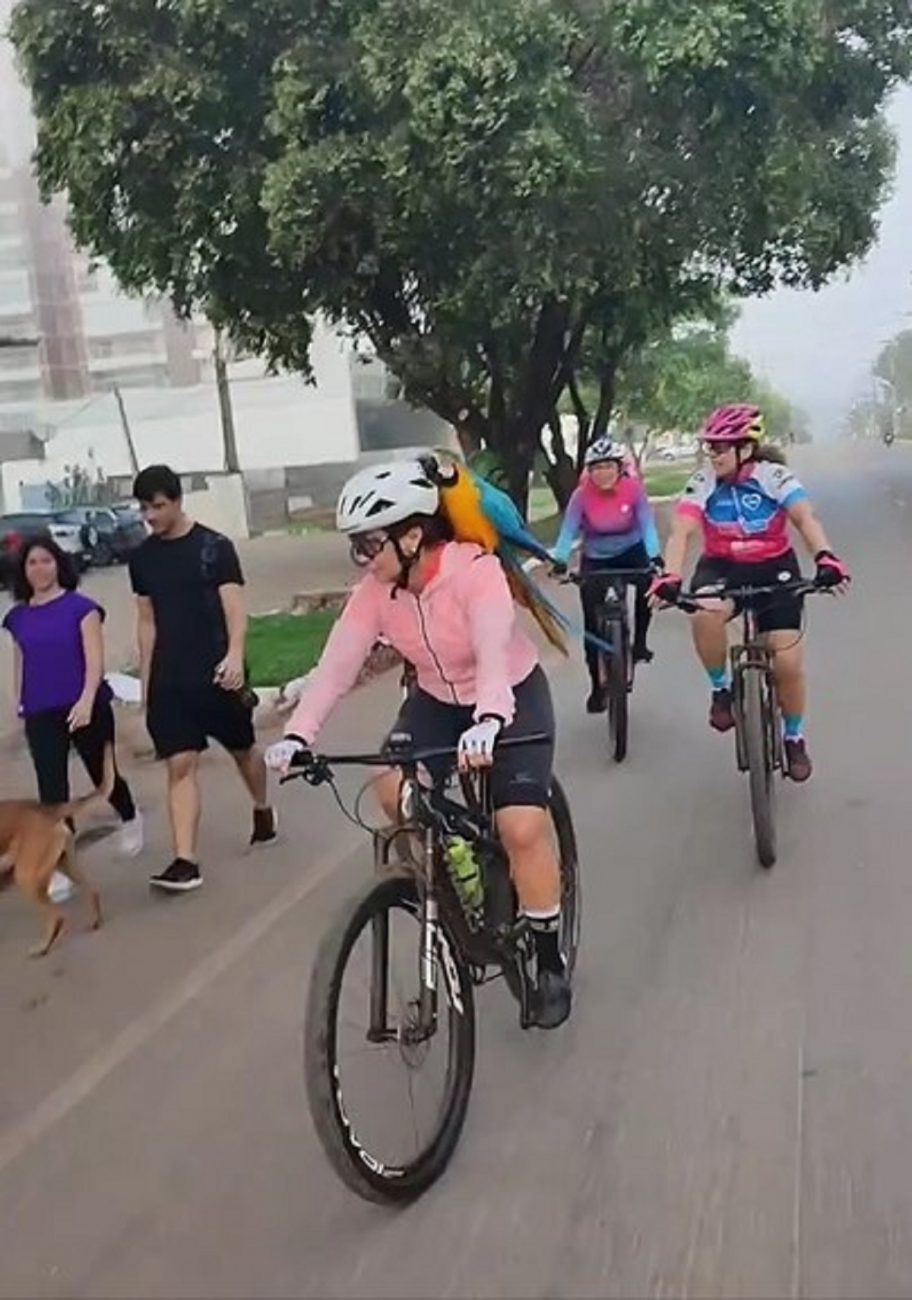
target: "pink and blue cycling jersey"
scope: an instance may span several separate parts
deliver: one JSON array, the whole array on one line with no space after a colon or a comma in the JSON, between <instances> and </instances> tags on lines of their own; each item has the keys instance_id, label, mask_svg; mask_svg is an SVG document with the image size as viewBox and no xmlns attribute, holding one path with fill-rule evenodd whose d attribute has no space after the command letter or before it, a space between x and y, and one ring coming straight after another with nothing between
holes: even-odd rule
<instances>
[{"instance_id":1,"label":"pink and blue cycling jersey","mask_svg":"<svg viewBox=\"0 0 912 1300\"><path fill-rule=\"evenodd\" d=\"M641 481L624 475L612 491L598 490L587 475L582 480L569 501L558 539L551 554L555 561L566 565L577 537L582 536L582 553L587 558L598 561L611 560L642 542L650 557L658 557L661 549L654 518L645 488Z\"/></svg>"},{"instance_id":2,"label":"pink and blue cycling jersey","mask_svg":"<svg viewBox=\"0 0 912 1300\"><path fill-rule=\"evenodd\" d=\"M710 557L749 563L758 563L779 558L791 549L788 527L788 510L808 496L801 483L785 465L764 461L747 464L735 482L719 482L711 468L700 470L689 480L677 509L680 515L700 520L703 529L705 554Z\"/></svg>"}]
</instances>

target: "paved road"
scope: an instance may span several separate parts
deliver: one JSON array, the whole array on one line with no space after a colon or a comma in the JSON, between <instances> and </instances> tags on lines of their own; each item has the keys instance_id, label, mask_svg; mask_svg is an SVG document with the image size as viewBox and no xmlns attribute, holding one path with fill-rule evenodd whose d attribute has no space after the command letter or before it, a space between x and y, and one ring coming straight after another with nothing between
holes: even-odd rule
<instances>
[{"instance_id":1,"label":"paved road","mask_svg":"<svg viewBox=\"0 0 912 1300\"><path fill-rule=\"evenodd\" d=\"M622 771L608 768L599 727L581 713L582 677L576 666L554 678L562 722L562 767L572 794L584 856L585 916L576 1016L566 1030L547 1037L519 1033L506 994L495 986L482 996L479 1063L469 1123L449 1175L417 1205L397 1215L354 1200L326 1169L302 1099L299 1057L301 1007L314 943L338 903L365 873L364 855L322 792L284 798L285 848L252 860L236 852L245 827L223 764L208 765L207 889L170 905L148 900L139 867L118 865L98 847L89 861L106 888L111 924L100 937L75 936L43 967L21 960L33 920L10 894L3 897L0 947L0 1294L4 1296L500 1296L907 1296L912 1294L912 1009L908 664L912 621L907 593L912 536L912 450L847 449L803 461L837 543L852 561L858 582L849 603L817 601L812 609L813 739L819 775L808 789L783 791L781 865L768 877L753 866L744 792L726 743L705 729L703 683L688 657L685 620L667 613L655 637L659 658L637 693L632 758ZM388 683L364 691L331 728L334 741L361 740L390 707ZM154 769L137 772L147 800L158 787Z\"/></svg>"}]
</instances>

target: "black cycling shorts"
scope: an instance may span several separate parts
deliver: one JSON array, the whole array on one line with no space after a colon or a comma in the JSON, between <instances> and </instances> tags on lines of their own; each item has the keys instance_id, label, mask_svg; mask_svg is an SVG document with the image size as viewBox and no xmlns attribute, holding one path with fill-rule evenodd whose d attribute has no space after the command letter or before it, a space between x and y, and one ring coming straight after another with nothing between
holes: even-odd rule
<instances>
[{"instance_id":1,"label":"black cycling shorts","mask_svg":"<svg viewBox=\"0 0 912 1300\"><path fill-rule=\"evenodd\" d=\"M702 589L722 582L730 586L752 585L765 586L781 581L784 574L793 582L802 579L799 564L794 551L790 550L774 560L750 563L705 556L700 557L691 580L690 590L693 595ZM785 630L801 630L803 618L803 601L792 592L784 592L759 599L756 603L758 630L763 633ZM742 612L743 604L736 601L733 618Z\"/></svg>"},{"instance_id":2,"label":"black cycling shorts","mask_svg":"<svg viewBox=\"0 0 912 1300\"><path fill-rule=\"evenodd\" d=\"M547 735L547 742L504 748L497 751L491 773L491 795L495 809L518 806L547 808L549 802L555 739L555 719L548 681L541 667L536 667L530 675L514 688L515 714L513 723L501 733L504 739L536 734ZM455 747L461 735L473 725L474 707L444 703L415 686L400 709L390 734L410 734L415 749ZM452 765L444 760L426 765L434 782L444 781Z\"/></svg>"},{"instance_id":3,"label":"black cycling shorts","mask_svg":"<svg viewBox=\"0 0 912 1300\"><path fill-rule=\"evenodd\" d=\"M203 752L208 746L208 738L212 739L231 752L247 752L255 745L255 738L252 713L236 692L229 692L214 684L191 687L158 686L153 684L150 690L147 711L147 727L158 757L163 760L185 752Z\"/></svg>"}]
</instances>

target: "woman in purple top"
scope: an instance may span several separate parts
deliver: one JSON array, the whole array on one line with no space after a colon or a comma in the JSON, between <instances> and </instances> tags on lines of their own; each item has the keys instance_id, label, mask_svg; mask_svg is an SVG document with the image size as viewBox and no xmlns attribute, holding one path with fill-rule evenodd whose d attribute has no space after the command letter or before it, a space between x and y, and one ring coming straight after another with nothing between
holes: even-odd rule
<instances>
[{"instance_id":1,"label":"woman in purple top","mask_svg":"<svg viewBox=\"0 0 912 1300\"><path fill-rule=\"evenodd\" d=\"M61 804L69 799L68 760L71 746L75 748L96 787L102 783L105 744L113 743L115 729L110 690L103 676L102 607L76 589L79 581L69 558L49 536L27 540L19 555L13 590L16 603L7 613L2 624L15 640L14 688L35 770L41 803ZM142 823L128 786L118 772L110 802L122 821L121 850L132 857L142 850Z\"/></svg>"}]
</instances>

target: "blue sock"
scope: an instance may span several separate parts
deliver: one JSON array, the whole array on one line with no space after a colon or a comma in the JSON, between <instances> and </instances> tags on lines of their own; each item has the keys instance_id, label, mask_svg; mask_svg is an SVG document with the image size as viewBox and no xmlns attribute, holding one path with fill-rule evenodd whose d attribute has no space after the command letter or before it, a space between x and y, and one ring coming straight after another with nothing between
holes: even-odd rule
<instances>
[{"instance_id":1,"label":"blue sock","mask_svg":"<svg viewBox=\"0 0 912 1300\"><path fill-rule=\"evenodd\" d=\"M727 666L720 669L711 669L707 670L708 676L712 686L713 691L717 691L729 688L729 678Z\"/></svg>"},{"instance_id":2,"label":"blue sock","mask_svg":"<svg viewBox=\"0 0 912 1300\"><path fill-rule=\"evenodd\" d=\"M803 715L783 715L785 738L789 740L798 740L803 738Z\"/></svg>"}]
</instances>

